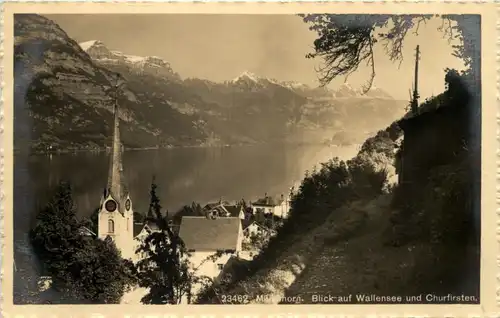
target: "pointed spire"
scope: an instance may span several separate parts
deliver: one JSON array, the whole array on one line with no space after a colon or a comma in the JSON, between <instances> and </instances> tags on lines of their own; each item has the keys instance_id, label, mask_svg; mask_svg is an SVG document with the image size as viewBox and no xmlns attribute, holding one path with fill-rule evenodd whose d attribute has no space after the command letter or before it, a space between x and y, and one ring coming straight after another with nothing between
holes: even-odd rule
<instances>
[{"instance_id":1,"label":"pointed spire","mask_svg":"<svg viewBox=\"0 0 500 318\"><path fill-rule=\"evenodd\" d=\"M114 107L113 139L111 148L110 167L109 166L108 184L109 194L117 201L120 207L120 211L123 212L123 206L125 198L125 192L122 159L122 154L123 148L121 143L119 125L120 124L119 115L118 94L119 82L118 79L115 86Z\"/></svg>"}]
</instances>

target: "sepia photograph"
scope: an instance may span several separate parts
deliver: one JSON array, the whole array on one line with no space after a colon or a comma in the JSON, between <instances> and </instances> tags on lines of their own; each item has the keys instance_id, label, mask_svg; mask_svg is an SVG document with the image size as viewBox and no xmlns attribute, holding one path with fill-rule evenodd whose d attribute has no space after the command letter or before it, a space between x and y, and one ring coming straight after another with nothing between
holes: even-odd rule
<instances>
[{"instance_id":1,"label":"sepia photograph","mask_svg":"<svg viewBox=\"0 0 500 318\"><path fill-rule=\"evenodd\" d=\"M451 14L311 13L275 14L77 13L18 13L13 15L13 301L15 305L112 304L132 305L269 304L276 305L481 304L481 296L482 124L482 16L478 14Z\"/></svg>"}]
</instances>

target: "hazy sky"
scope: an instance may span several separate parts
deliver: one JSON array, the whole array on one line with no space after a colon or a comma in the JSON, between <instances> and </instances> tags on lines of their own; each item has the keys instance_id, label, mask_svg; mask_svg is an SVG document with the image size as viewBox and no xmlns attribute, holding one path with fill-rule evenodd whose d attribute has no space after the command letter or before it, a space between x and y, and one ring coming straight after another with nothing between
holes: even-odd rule
<instances>
[{"instance_id":1,"label":"hazy sky","mask_svg":"<svg viewBox=\"0 0 500 318\"><path fill-rule=\"evenodd\" d=\"M126 54L143 56L152 55L161 57L171 63L172 68L184 78L197 77L217 81L230 80L246 70L262 76L283 80L293 80L316 86L318 75L314 69L322 61L306 59L305 55L311 51L316 34L310 30L300 17L288 15L165 15L116 15L45 15L64 29L70 37L79 42L94 40L99 40L112 50L119 50ZM380 45L376 47L375 54L376 77L375 85L385 90L397 99L408 99L413 80L414 52L416 45L420 45L421 55L419 87L422 98L441 93L444 89L444 67L463 69L463 62L451 55L452 47L438 30L441 24L441 19L437 18L420 27L418 36L410 32L407 36L404 46L404 60L398 70L398 63L390 62ZM353 87L360 87L369 77L369 68L364 65L347 80ZM334 88L343 82L344 78L338 78L329 85Z\"/></svg>"}]
</instances>

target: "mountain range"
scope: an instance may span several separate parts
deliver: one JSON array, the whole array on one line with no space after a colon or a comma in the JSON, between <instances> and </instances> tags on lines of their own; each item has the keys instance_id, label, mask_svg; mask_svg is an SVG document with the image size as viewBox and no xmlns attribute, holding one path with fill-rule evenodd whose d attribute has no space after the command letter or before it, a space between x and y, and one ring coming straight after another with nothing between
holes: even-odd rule
<instances>
[{"instance_id":1,"label":"mountain range","mask_svg":"<svg viewBox=\"0 0 500 318\"><path fill-rule=\"evenodd\" d=\"M122 125L122 140L127 148L228 145L273 142L332 142L338 144L360 142L368 134L385 126L403 114L407 102L394 99L381 89L373 87L366 95L346 83L333 90L326 87L313 87L297 82L278 81L245 71L235 78L220 82L197 78L182 78L165 59L154 56L137 56L109 49L103 42L96 40L77 43L54 22L41 15L15 15L14 71L15 75L15 148L41 150L49 147L59 149L95 149L107 146L110 140L114 96L113 89L116 72L125 80L118 95Z\"/></svg>"}]
</instances>

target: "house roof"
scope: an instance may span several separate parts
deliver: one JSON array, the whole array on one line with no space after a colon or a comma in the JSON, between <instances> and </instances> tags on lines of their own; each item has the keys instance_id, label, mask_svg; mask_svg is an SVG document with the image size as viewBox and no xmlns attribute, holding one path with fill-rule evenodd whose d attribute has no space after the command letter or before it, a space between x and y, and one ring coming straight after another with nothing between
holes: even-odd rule
<instances>
[{"instance_id":1,"label":"house roof","mask_svg":"<svg viewBox=\"0 0 500 318\"><path fill-rule=\"evenodd\" d=\"M216 201L218 202L213 202L209 203L204 206L204 209L212 209L218 206L230 205L230 203L226 201Z\"/></svg>"},{"instance_id":2,"label":"house roof","mask_svg":"<svg viewBox=\"0 0 500 318\"><path fill-rule=\"evenodd\" d=\"M133 236L135 237L140 234L140 233L143 229L145 225L144 223L134 223L133 228Z\"/></svg>"},{"instance_id":3,"label":"house roof","mask_svg":"<svg viewBox=\"0 0 500 318\"><path fill-rule=\"evenodd\" d=\"M424 102L418 106L416 114L411 111L407 112L399 122L405 122L410 120L421 116L426 114L435 112L443 108L450 108L451 104L444 102L444 94L442 93Z\"/></svg>"},{"instance_id":4,"label":"house roof","mask_svg":"<svg viewBox=\"0 0 500 318\"><path fill-rule=\"evenodd\" d=\"M231 217L239 217L240 214L243 210L241 205L225 205L224 208L229 212Z\"/></svg>"},{"instance_id":5,"label":"house roof","mask_svg":"<svg viewBox=\"0 0 500 318\"><path fill-rule=\"evenodd\" d=\"M252 203L252 205L257 206L265 206L272 207L277 206L283 203L284 201L282 198L278 199L271 197L264 197L266 198L261 198Z\"/></svg>"},{"instance_id":6,"label":"house roof","mask_svg":"<svg viewBox=\"0 0 500 318\"><path fill-rule=\"evenodd\" d=\"M241 219L234 217L224 217L213 219L204 217L184 216L182 219L179 232L179 235L184 242L188 250L205 251L232 250L236 250L238 241L239 228L241 225Z\"/></svg>"},{"instance_id":7,"label":"house roof","mask_svg":"<svg viewBox=\"0 0 500 318\"><path fill-rule=\"evenodd\" d=\"M247 227L253 223L253 222L250 218L246 218L241 220L242 228L242 229L246 229Z\"/></svg>"},{"instance_id":8,"label":"house roof","mask_svg":"<svg viewBox=\"0 0 500 318\"><path fill-rule=\"evenodd\" d=\"M276 231L256 221L254 221L250 223L244 228L246 229L250 227L251 225L255 224L255 225L263 230L270 232L276 232Z\"/></svg>"},{"instance_id":9,"label":"house roof","mask_svg":"<svg viewBox=\"0 0 500 318\"><path fill-rule=\"evenodd\" d=\"M142 230L146 227L151 230L154 231L159 229L158 225L155 223L151 221L147 221L143 223L134 223L133 232L133 236L135 237L140 234Z\"/></svg>"}]
</instances>

